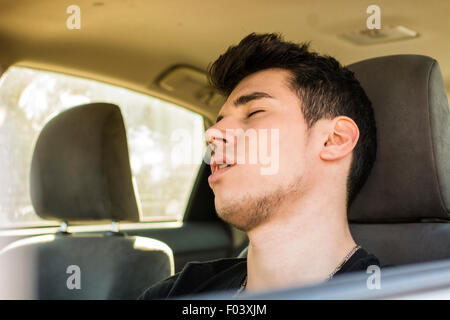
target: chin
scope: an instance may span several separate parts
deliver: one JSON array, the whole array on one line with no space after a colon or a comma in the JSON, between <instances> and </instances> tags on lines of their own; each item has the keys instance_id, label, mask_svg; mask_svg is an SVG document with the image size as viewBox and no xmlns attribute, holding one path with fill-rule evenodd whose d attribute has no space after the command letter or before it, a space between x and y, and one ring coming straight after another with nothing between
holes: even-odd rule
<instances>
[{"instance_id":1,"label":"chin","mask_svg":"<svg viewBox=\"0 0 450 320\"><path fill-rule=\"evenodd\" d=\"M246 214L244 213L240 213L240 214L225 212L222 211L220 214L218 211L218 215L220 219L238 229L242 231L247 232L252 229L252 227L248 222L245 216L242 216Z\"/></svg>"},{"instance_id":2,"label":"chin","mask_svg":"<svg viewBox=\"0 0 450 320\"><path fill-rule=\"evenodd\" d=\"M230 197L227 199L220 198L216 196L215 199L215 208L219 218L228 223L240 229L241 228L240 224L245 220L244 216L247 208L243 208L240 204L241 200L240 202L237 198Z\"/></svg>"},{"instance_id":3,"label":"chin","mask_svg":"<svg viewBox=\"0 0 450 320\"><path fill-rule=\"evenodd\" d=\"M243 196L229 197L226 199L215 197L215 206L218 216L224 221L232 225L238 229L247 232L258 225L265 220L267 214L261 210L265 206L258 205L262 201L258 201L259 198L254 195L247 194Z\"/></svg>"}]
</instances>

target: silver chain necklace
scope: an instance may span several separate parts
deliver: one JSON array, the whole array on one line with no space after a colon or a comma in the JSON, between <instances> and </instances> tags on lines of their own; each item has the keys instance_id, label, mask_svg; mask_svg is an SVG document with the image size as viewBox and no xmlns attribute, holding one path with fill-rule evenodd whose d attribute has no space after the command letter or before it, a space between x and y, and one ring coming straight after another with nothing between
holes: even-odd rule
<instances>
[{"instance_id":1,"label":"silver chain necklace","mask_svg":"<svg viewBox=\"0 0 450 320\"><path fill-rule=\"evenodd\" d=\"M357 250L361 248L361 246L360 245L356 245L345 257L341 263L336 267L332 273L328 276L327 281L331 279L353 255Z\"/></svg>"},{"instance_id":2,"label":"silver chain necklace","mask_svg":"<svg viewBox=\"0 0 450 320\"><path fill-rule=\"evenodd\" d=\"M344 258L343 260L333 271L327 278L327 281L329 281L343 266L353 255L356 251L360 249L361 247L360 245L356 245ZM239 288L234 296L238 296L240 294L245 290L247 283L247 274L241 284L240 288Z\"/></svg>"}]
</instances>

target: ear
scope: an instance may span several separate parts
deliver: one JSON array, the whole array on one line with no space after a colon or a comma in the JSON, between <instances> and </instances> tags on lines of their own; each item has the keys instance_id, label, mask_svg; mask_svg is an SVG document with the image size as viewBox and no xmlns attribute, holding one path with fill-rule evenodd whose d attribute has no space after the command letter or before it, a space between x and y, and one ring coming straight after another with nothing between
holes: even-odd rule
<instances>
[{"instance_id":1,"label":"ear","mask_svg":"<svg viewBox=\"0 0 450 320\"><path fill-rule=\"evenodd\" d=\"M331 130L332 132L328 135L328 139L324 143L324 145L320 153L320 158L323 160L337 160L343 158L353 151L359 138L359 131L358 127L354 121L350 118L345 116L340 116L333 119L331 123Z\"/></svg>"}]
</instances>

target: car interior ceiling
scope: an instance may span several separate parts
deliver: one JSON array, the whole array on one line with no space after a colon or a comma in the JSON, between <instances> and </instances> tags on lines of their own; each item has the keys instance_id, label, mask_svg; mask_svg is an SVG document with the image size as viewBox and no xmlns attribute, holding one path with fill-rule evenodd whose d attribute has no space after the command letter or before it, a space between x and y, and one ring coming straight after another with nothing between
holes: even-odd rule
<instances>
[{"instance_id":1,"label":"car interior ceiling","mask_svg":"<svg viewBox=\"0 0 450 320\"><path fill-rule=\"evenodd\" d=\"M173 94L157 85L156 79L172 66L182 64L205 70L210 63L229 46L251 32L282 32L286 38L292 41L311 41L311 47L321 53L332 55L346 65L369 58L394 54L420 54L430 56L439 61L448 93L450 89L450 44L448 40L449 20L447 16L450 4L444 1L428 1L426 10L420 5L413 5L408 1L379 0L378 5L387 10L382 12L384 26L406 25L422 35L410 41L397 41L380 45L356 46L338 36L350 32L358 32L365 28L366 4L358 0L347 1L343 11L341 3L332 0L300 2L292 1L276 7L271 0L258 1L258 6L251 2L233 1L226 3L213 1L205 4L201 1L180 2L170 6L163 0L127 2L95 2L84 0L77 1L83 10L83 24L80 30L68 31L61 22L66 16L66 4L49 0L27 1L27 5L17 7L14 0L3 0L0 15L0 42L2 46L0 53L0 62L4 67L17 63L28 66L81 76L111 83L173 101ZM176 101L214 121L220 106L213 108L200 102L196 104L183 101ZM233 26L251 26L251 28L230 28L231 20Z\"/></svg>"}]
</instances>

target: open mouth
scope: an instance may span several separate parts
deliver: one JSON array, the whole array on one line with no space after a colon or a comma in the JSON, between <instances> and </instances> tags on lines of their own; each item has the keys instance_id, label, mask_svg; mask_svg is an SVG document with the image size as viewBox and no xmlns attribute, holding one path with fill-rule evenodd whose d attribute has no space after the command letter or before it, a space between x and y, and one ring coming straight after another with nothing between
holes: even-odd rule
<instances>
[{"instance_id":1,"label":"open mouth","mask_svg":"<svg viewBox=\"0 0 450 320\"><path fill-rule=\"evenodd\" d=\"M223 161L224 163L219 164L215 161L217 160L213 160L211 164L211 174L208 178L208 182L210 183L215 181L221 176L233 167L236 164L226 163L226 161Z\"/></svg>"}]
</instances>

